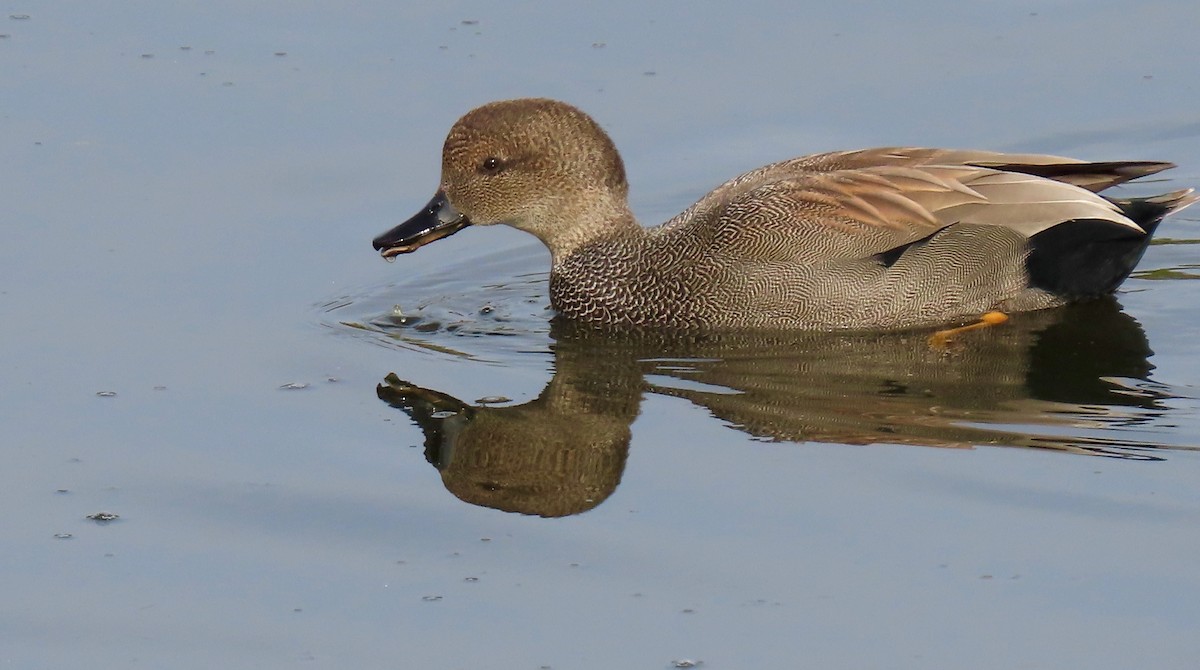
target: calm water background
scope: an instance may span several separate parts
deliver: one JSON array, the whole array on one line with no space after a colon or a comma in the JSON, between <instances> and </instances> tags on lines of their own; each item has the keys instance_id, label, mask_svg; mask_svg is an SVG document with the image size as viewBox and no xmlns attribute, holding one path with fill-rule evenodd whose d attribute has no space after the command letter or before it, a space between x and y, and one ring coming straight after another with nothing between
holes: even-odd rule
<instances>
[{"instance_id":1,"label":"calm water background","mask_svg":"<svg viewBox=\"0 0 1200 670\"><path fill-rule=\"evenodd\" d=\"M4 552L0 572L0 664L5 667L338 668L664 668L687 658L712 669L769 667L1192 668L1200 657L1199 491L1200 367L1194 243L1154 246L1118 301L1151 351L1145 373L1112 380L1113 398L1084 406L980 414L975 427L1000 434L1046 433L1137 445L1145 461L1016 448L947 449L756 436L658 367L632 426L619 486L588 513L551 520L461 503L425 458L421 428L375 396L386 373L468 402L500 395L513 407L533 400L565 365L543 308L545 253L514 230L470 230L388 266L368 247L371 238L423 204L436 185L441 139L457 115L486 100L531 95L562 98L589 110L611 133L626 159L635 211L645 223L661 222L728 177L766 162L820 150L889 144L977 147L1179 162L1166 181L1130 191L1150 193L1200 184L1200 4L1176 2L835 3L798 10L791 3L667 4L614 3L586 10L545 3L396 4L3 2L0 8L0 177L5 237L0 249ZM392 305L421 306L477 328L386 329ZM1184 241L1200 237L1194 210L1163 224L1161 237ZM507 316L504 338L464 334L501 328L476 310L494 301ZM83 517L103 510L122 517L104 526Z\"/></svg>"}]
</instances>

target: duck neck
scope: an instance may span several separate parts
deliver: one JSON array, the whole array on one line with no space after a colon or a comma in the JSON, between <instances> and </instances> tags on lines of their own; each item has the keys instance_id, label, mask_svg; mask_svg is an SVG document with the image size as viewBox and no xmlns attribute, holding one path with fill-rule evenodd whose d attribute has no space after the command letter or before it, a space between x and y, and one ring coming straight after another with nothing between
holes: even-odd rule
<instances>
[{"instance_id":1,"label":"duck neck","mask_svg":"<svg viewBox=\"0 0 1200 670\"><path fill-rule=\"evenodd\" d=\"M639 225L625 201L603 200L591 200L586 208L575 210L571 208L560 208L555 213L555 223L546 228L549 234L539 236L550 250L553 263L557 264L582 248L599 242L635 238L645 234L645 230Z\"/></svg>"}]
</instances>

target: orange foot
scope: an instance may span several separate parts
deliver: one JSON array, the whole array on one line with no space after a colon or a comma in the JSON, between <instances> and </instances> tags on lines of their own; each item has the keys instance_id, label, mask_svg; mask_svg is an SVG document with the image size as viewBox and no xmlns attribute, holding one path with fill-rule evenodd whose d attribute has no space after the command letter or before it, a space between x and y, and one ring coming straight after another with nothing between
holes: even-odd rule
<instances>
[{"instance_id":1,"label":"orange foot","mask_svg":"<svg viewBox=\"0 0 1200 670\"><path fill-rule=\"evenodd\" d=\"M992 311L983 314L978 322L955 328L940 330L931 335L928 340L931 347L941 349L946 348L958 334L968 331L975 330L1005 323L1010 318L1005 314L998 311Z\"/></svg>"}]
</instances>

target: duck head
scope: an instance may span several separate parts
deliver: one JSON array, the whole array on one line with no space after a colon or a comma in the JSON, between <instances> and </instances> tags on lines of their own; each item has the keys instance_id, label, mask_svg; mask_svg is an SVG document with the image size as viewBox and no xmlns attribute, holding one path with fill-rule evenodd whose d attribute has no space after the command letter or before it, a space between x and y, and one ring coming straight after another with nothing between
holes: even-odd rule
<instances>
[{"instance_id":1,"label":"duck head","mask_svg":"<svg viewBox=\"0 0 1200 670\"><path fill-rule=\"evenodd\" d=\"M518 99L490 103L469 112L455 123L444 142L440 188L430 202L410 219L374 239L373 247L389 259L473 225L506 224L537 236L557 258L613 227L633 222L627 203L628 187L622 160L608 135L587 114L567 104L547 99Z\"/></svg>"}]
</instances>

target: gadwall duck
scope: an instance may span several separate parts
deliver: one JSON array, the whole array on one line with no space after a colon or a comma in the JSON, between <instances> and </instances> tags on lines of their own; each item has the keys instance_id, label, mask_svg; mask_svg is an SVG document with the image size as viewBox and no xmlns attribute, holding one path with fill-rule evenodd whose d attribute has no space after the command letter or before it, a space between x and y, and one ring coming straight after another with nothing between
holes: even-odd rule
<instances>
[{"instance_id":1,"label":"gadwall duck","mask_svg":"<svg viewBox=\"0 0 1200 670\"><path fill-rule=\"evenodd\" d=\"M1142 199L1099 196L1098 191L1173 167L1172 163L1143 161L1089 162L1055 156L920 148L879 148L812 155L767 165L727 181L670 221L652 229L639 226L629 208L624 165L611 139L590 116L567 104L545 98L492 102L467 113L453 126L444 142L440 190L420 213L372 241L388 260L472 225L507 224L537 236L551 251L550 294L552 307L565 317L600 326L693 329L703 328L884 329L940 324L990 313L1038 310L1113 292L1134 269L1160 220L1199 199L1188 189Z\"/></svg>"}]
</instances>

